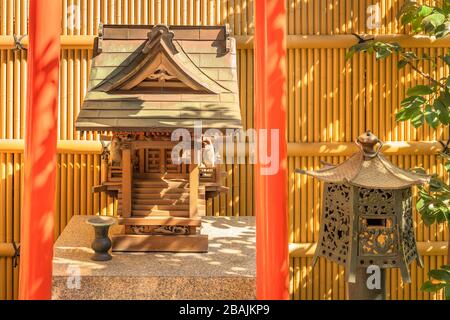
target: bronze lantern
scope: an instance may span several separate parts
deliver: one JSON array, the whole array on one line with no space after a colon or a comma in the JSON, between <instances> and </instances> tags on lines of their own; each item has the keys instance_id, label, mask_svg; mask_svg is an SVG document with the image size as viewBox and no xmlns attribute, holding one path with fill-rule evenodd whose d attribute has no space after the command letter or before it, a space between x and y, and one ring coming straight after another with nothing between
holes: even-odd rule
<instances>
[{"instance_id":1,"label":"bronze lantern","mask_svg":"<svg viewBox=\"0 0 450 320\"><path fill-rule=\"evenodd\" d=\"M341 265L345 265L348 283L357 283L357 271L372 265L376 265L382 270L388 268L400 268L403 280L411 283L408 266L415 258L421 266L422 264L416 245L413 227L412 206L412 186L428 183L429 177L400 169L385 158L380 152L382 145L381 141L369 131L358 137L356 143L360 150L338 166L327 164L317 171L306 171L297 169L296 172L314 177L324 182L323 197L322 218L319 239L313 262L313 266L319 257L324 257Z\"/></svg>"}]
</instances>

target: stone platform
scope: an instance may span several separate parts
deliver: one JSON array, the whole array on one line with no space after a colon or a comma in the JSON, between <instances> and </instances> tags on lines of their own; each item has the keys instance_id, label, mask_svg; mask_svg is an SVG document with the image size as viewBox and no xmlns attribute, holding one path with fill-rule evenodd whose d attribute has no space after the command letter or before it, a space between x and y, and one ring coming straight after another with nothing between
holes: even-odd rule
<instances>
[{"instance_id":1,"label":"stone platform","mask_svg":"<svg viewBox=\"0 0 450 320\"><path fill-rule=\"evenodd\" d=\"M209 236L209 253L112 253L113 259L105 262L90 261L93 252L90 245L94 237L93 228L85 222L90 216L74 216L56 242L54 248L53 273L53 286L52 295L53 299L186 299L255 299L256 291L255 248L255 217L205 217L202 221L201 233ZM114 225L110 231L110 235L122 232L124 226Z\"/></svg>"}]
</instances>

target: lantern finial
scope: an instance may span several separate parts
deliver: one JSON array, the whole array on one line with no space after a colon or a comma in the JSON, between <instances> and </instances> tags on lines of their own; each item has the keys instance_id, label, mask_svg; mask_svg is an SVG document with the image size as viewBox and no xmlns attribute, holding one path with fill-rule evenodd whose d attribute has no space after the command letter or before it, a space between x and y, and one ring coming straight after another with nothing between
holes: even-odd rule
<instances>
[{"instance_id":1,"label":"lantern finial","mask_svg":"<svg viewBox=\"0 0 450 320\"><path fill-rule=\"evenodd\" d=\"M367 158L372 158L376 156L381 148L382 144L381 140L369 130L365 133L361 134L357 139L356 144L361 147L363 153L366 159ZM377 149L375 149L375 147L378 143L379 145Z\"/></svg>"}]
</instances>

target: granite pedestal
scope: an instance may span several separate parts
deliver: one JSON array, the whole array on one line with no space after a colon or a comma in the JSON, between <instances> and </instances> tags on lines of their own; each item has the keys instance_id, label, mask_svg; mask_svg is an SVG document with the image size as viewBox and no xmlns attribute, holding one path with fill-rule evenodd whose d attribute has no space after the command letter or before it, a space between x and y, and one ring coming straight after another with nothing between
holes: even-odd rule
<instances>
[{"instance_id":1,"label":"granite pedestal","mask_svg":"<svg viewBox=\"0 0 450 320\"><path fill-rule=\"evenodd\" d=\"M201 233L209 235L209 249L207 253L112 253L113 259L105 262L97 262L90 259L93 254L91 243L94 237L94 229L86 223L89 216L74 216L56 242L54 248L52 298L57 299L210 299L255 299L256 291L255 248L255 217L204 217ZM121 233L124 226L113 225L109 235Z\"/></svg>"}]
</instances>

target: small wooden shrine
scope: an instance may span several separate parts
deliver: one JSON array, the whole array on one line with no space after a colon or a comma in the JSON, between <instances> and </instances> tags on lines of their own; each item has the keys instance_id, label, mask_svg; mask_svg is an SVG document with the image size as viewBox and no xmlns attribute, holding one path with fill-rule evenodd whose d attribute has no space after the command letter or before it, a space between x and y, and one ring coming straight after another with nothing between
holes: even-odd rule
<instances>
[{"instance_id":1,"label":"small wooden shrine","mask_svg":"<svg viewBox=\"0 0 450 320\"><path fill-rule=\"evenodd\" d=\"M109 133L107 180L94 188L94 192L107 192L118 197L119 224L125 225L124 234L113 236L113 251L170 251L201 252L207 251L208 245L207 235L200 235L201 218L204 214L207 197L227 190L222 184L221 164L205 166L194 163L174 163L171 156L172 148L179 142L170 140L173 130L181 128L189 130L193 142L201 144L194 136L194 121L201 121L203 131L212 128L221 130L241 128L241 122L237 82L235 41L231 39L226 26L191 26L103 25L96 40L88 90L76 123L77 130Z\"/></svg>"}]
</instances>

